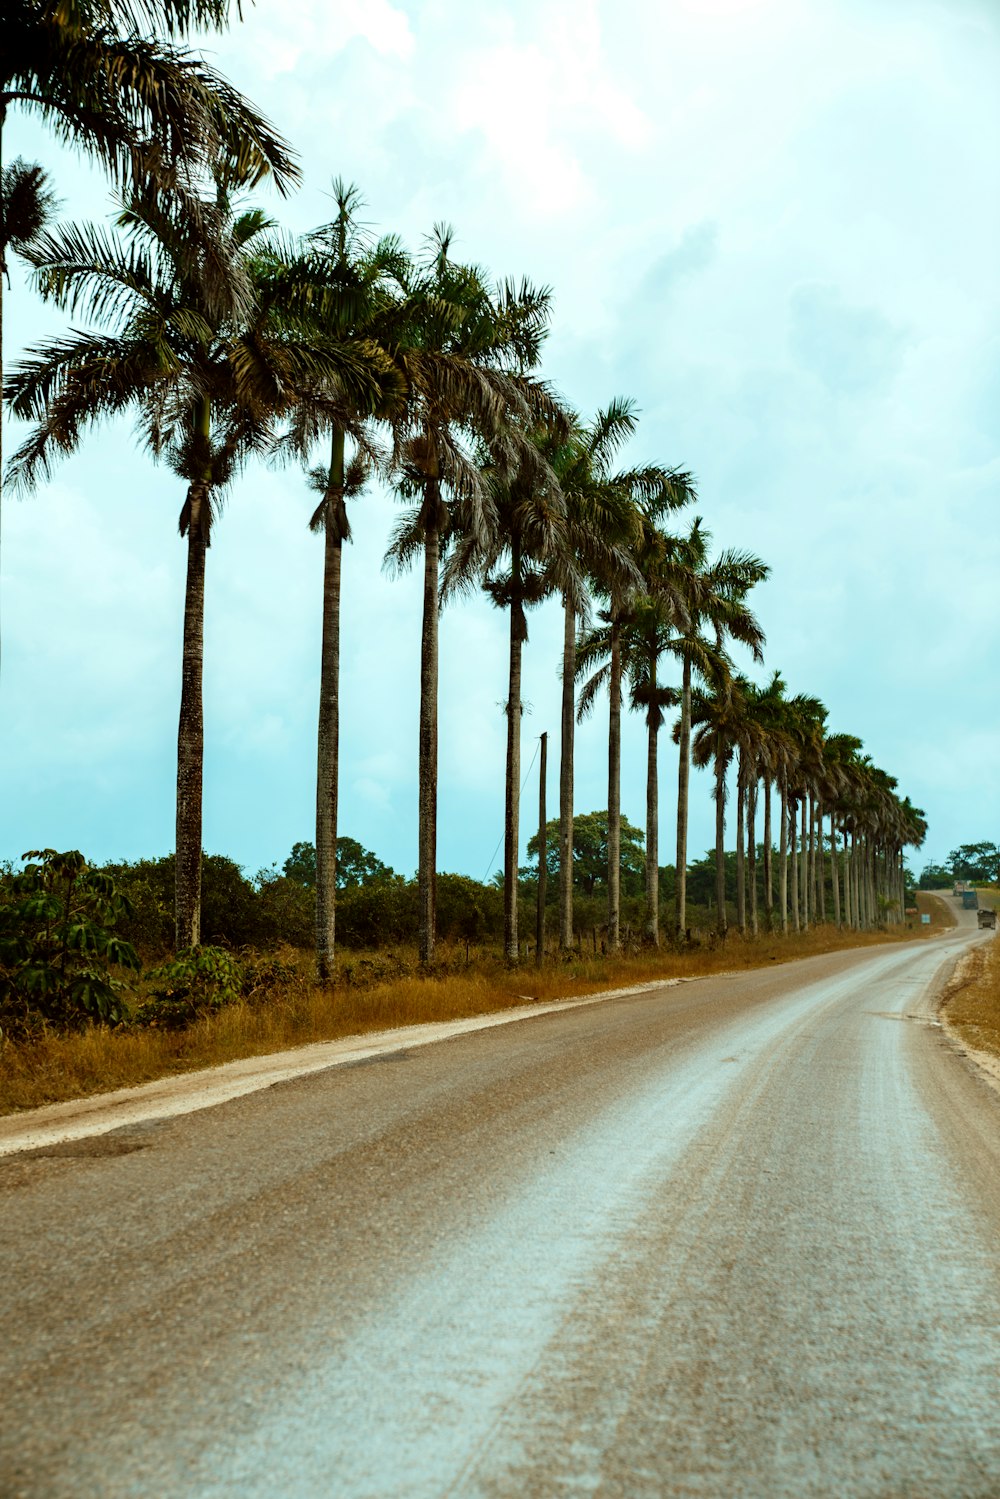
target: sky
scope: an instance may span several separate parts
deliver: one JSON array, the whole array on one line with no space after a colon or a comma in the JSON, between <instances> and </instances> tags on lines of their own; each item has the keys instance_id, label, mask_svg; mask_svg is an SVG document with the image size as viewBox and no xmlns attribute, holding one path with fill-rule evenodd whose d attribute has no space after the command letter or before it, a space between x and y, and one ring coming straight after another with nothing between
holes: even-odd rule
<instances>
[{"instance_id":1,"label":"sky","mask_svg":"<svg viewBox=\"0 0 1000 1499\"><path fill-rule=\"evenodd\" d=\"M416 248L439 220L455 226L455 256L553 288L553 317L542 372L584 418L618 395L635 399L641 421L624 460L680 465L696 475L699 513L718 546L752 550L772 568L751 599L767 637L764 668L828 705L830 731L851 733L926 814L930 830L916 868L964 842L1000 838L1000 707L994 651L1000 619L998 512L1000 381L1000 14L990 0L536 0L474 6L454 0L259 0L236 29L201 46L299 150L304 186L288 200L257 194L287 229L300 234L332 217L330 182L338 175L361 187L368 223ZM2 566L3 672L0 681L0 859L40 846L79 847L94 861L159 855L172 849L184 564L178 480L139 451L125 423L100 429L34 495L4 502ZM235 485L209 550L206 600L204 845L254 871L283 861L295 841L312 838L323 544L306 529L314 500L300 471L252 467ZM405 875L416 869L419 574L387 577L381 562L399 501L378 486L353 503L354 544L344 553L340 827ZM439 867L486 878L501 864L507 641L504 618L484 599L448 606L441 623ZM550 733L548 808L557 813L561 618L554 603L532 613L524 666L522 849L538 807L532 760L541 731ZM38 123L9 116L3 149L49 165L67 218L105 219L112 208L102 174L60 149ZM581 813L607 806L606 705L578 731L575 804ZM4 307L4 361L65 323L40 302L16 270ZM623 812L641 827L645 808L644 724L633 714L623 730ZM677 753L666 733L661 744L661 859L672 859ZM709 780L697 774L692 788L691 857L714 841Z\"/></svg>"}]
</instances>

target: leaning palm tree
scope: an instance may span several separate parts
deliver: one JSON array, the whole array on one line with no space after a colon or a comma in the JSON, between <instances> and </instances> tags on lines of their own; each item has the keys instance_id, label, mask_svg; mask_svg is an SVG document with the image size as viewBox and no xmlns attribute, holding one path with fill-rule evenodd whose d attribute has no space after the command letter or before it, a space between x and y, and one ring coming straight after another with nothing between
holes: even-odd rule
<instances>
[{"instance_id":1,"label":"leaning palm tree","mask_svg":"<svg viewBox=\"0 0 1000 1499\"><path fill-rule=\"evenodd\" d=\"M132 194L125 202L118 238L98 229L67 227L44 237L32 254L40 292L72 311L83 307L107 332L76 331L31 351L9 380L12 411L36 424L11 464L15 478L27 487L49 471L56 456L74 451L88 426L133 409L142 441L154 457L165 459L187 488L178 526L187 544L181 704L178 735L175 928L178 949L196 946L200 935L203 720L202 691L204 590L207 553L220 498L247 458L268 444L273 416L284 409L307 372L316 370L321 351L293 346L259 314L253 268L273 228L260 210L237 211L221 179L213 199L204 200L195 218L153 192ZM364 381L351 359L323 350L324 368L347 382Z\"/></svg>"},{"instance_id":2,"label":"leaning palm tree","mask_svg":"<svg viewBox=\"0 0 1000 1499\"><path fill-rule=\"evenodd\" d=\"M526 283L491 286L483 270L455 263L450 254L452 230L438 225L430 239L429 253L404 289L422 308L421 316L395 352L406 383L406 404L395 422L394 468L399 495L416 503L398 527L386 558L393 567L405 566L422 552L424 577L420 657L418 916L420 961L425 965L433 960L436 935L437 726L439 581L442 546L454 539L455 507L460 504L462 524L482 540L489 532L488 487L474 451L475 440L487 445L497 471L512 471L531 446L531 433L538 419L561 420L561 410L546 385L531 374L537 364L548 325L550 293Z\"/></svg>"},{"instance_id":3,"label":"leaning palm tree","mask_svg":"<svg viewBox=\"0 0 1000 1499\"><path fill-rule=\"evenodd\" d=\"M73 4L55 4L50 0L6 0L3 21L3 47L0 56L0 164L3 126L10 111L17 108L48 123L58 139L104 164L116 184L149 192L151 186L183 195L189 214L201 211L196 184L220 157L241 182L252 185L269 173L283 192L298 178L289 148L258 111L220 74L175 42L189 29L223 29L229 20L230 0L78 0ZM6 267L0 264L0 329Z\"/></svg>"}]
</instances>

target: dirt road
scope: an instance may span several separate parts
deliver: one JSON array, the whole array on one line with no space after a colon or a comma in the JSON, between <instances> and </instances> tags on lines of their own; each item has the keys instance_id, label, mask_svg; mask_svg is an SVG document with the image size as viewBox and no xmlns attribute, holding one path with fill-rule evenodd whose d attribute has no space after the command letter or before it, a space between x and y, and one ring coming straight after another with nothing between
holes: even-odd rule
<instances>
[{"instance_id":1,"label":"dirt road","mask_svg":"<svg viewBox=\"0 0 1000 1499\"><path fill-rule=\"evenodd\" d=\"M1000 1494L1000 1098L964 1066L933 1021L932 984L943 963L980 935L968 923L926 944L840 954L551 1014L312 1075L203 1111L0 1161L2 1264L0 1493L33 1499L80 1496L333 1496L337 1499L455 1496L897 1496L943 1499Z\"/></svg>"}]
</instances>

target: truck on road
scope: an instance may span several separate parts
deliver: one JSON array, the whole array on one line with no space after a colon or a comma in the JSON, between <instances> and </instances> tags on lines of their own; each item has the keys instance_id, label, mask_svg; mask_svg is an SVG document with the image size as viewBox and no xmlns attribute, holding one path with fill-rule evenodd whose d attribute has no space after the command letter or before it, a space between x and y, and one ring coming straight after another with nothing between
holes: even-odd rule
<instances>
[{"instance_id":1,"label":"truck on road","mask_svg":"<svg viewBox=\"0 0 1000 1499\"><path fill-rule=\"evenodd\" d=\"M962 893L961 898L963 909L978 909L978 899L976 889L965 888Z\"/></svg>"}]
</instances>

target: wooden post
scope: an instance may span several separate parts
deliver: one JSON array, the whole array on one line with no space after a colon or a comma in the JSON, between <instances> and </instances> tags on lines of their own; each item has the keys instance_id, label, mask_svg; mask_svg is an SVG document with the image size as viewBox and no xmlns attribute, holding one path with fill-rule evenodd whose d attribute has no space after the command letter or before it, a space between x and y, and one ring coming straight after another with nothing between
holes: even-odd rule
<instances>
[{"instance_id":1,"label":"wooden post","mask_svg":"<svg viewBox=\"0 0 1000 1499\"><path fill-rule=\"evenodd\" d=\"M545 904L547 877L546 807L547 734L543 732L540 737L538 871L536 925L536 966L542 966L544 955Z\"/></svg>"}]
</instances>

